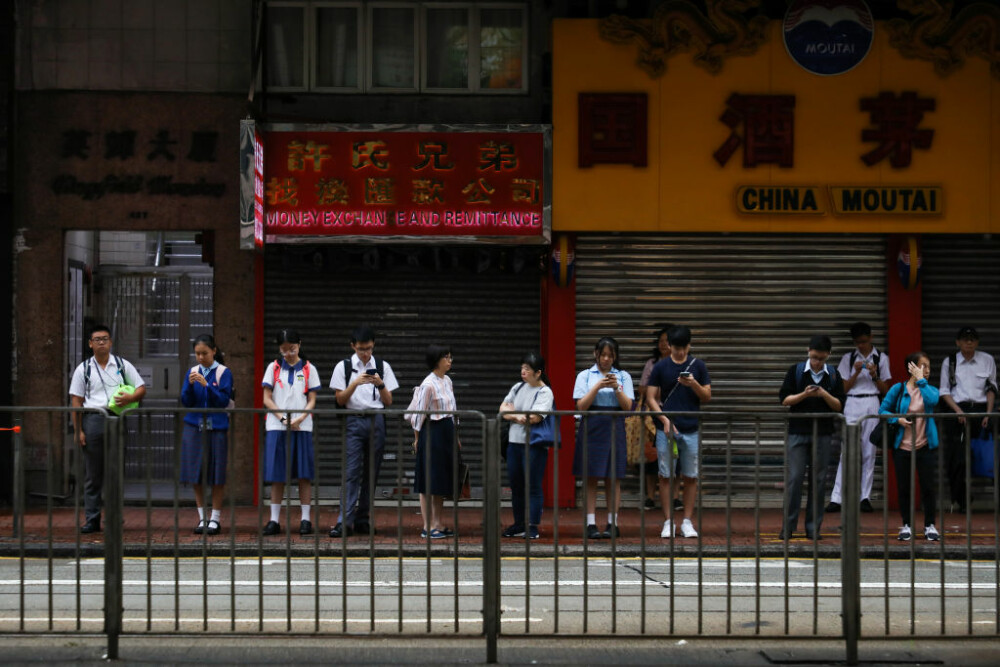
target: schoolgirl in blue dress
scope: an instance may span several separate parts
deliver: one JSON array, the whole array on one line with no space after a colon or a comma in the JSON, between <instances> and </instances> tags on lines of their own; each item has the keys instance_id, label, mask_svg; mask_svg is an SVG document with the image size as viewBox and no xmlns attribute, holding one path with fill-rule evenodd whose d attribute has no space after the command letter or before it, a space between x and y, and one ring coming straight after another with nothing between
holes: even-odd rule
<instances>
[{"instance_id":1,"label":"schoolgirl in blue dress","mask_svg":"<svg viewBox=\"0 0 1000 667\"><path fill-rule=\"evenodd\" d=\"M228 455L229 416L223 412L205 413L191 411L185 414L182 439L180 481L193 486L199 518L194 534L219 534L225 487ZM233 374L223 364L224 356L218 349L213 336L204 333L194 340L194 353L198 364L191 369L182 386L180 399L183 406L190 408L227 408L233 398ZM212 486L212 510L210 518L206 520L205 485Z\"/></svg>"},{"instance_id":2,"label":"schoolgirl in blue dress","mask_svg":"<svg viewBox=\"0 0 1000 667\"><path fill-rule=\"evenodd\" d=\"M620 501L620 478L625 476L627 452L624 416L597 416L583 415L578 428L573 467L573 475L586 478L586 534L589 539L610 538L613 534L618 537L617 516ZM595 365L579 373L576 379L573 395L578 411L629 411L635 397L631 375L617 368L618 344L613 337L603 337L596 343L594 351ZM598 482L603 478L608 512L607 528L602 533L596 525L596 499Z\"/></svg>"},{"instance_id":3,"label":"schoolgirl in blue dress","mask_svg":"<svg viewBox=\"0 0 1000 667\"><path fill-rule=\"evenodd\" d=\"M281 358L268 365L262 382L264 406L273 411L267 414L264 471L264 481L271 484L270 503L270 519L261 532L266 536L280 533L280 513L286 479L298 479L301 513L299 533L305 536L313 532L311 521L311 483L315 469L312 430L313 418L310 412L295 412L299 410L312 410L315 406L317 392L321 385L319 374L315 366L300 355L301 338L295 330L285 329L276 337ZM290 457L290 471L286 469L286 462Z\"/></svg>"}]
</instances>

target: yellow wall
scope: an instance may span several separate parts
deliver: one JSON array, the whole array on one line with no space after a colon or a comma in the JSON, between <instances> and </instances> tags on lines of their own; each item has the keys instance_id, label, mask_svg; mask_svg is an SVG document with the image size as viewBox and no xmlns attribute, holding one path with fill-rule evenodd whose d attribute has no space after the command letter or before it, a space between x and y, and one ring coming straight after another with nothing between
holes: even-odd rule
<instances>
[{"instance_id":1,"label":"yellow wall","mask_svg":"<svg viewBox=\"0 0 1000 667\"><path fill-rule=\"evenodd\" d=\"M599 38L597 20L555 20L553 27L554 144L553 229L557 231L706 231L924 233L1000 233L1000 139L1000 82L990 76L988 64L981 58L970 59L963 68L945 79L938 76L929 62L905 59L890 45L882 24L876 24L875 41L867 58L851 72L833 77L816 76L799 67L786 53L778 21L771 21L769 40L754 56L726 59L722 72L714 76L692 63L690 54L680 54L668 60L666 74L654 80L636 66L637 46L611 44ZM821 185L828 199L828 186L941 186L944 192L943 214L933 216L853 214L839 216L830 210L824 215L738 214L734 195L740 185ZM582 92L645 92L648 96L648 168L603 164L581 170L577 165L577 95ZM785 169L770 165L744 169L742 147L720 168L712 154L729 137L730 129L719 121L727 98L733 94L792 94L796 97L794 167ZM876 146L860 139L862 130L872 126L868 112L859 111L859 98L909 90L936 100L936 111L926 113L920 127L935 130L930 150L914 149L910 168L892 169L887 158L870 168L859 157Z\"/></svg>"}]
</instances>

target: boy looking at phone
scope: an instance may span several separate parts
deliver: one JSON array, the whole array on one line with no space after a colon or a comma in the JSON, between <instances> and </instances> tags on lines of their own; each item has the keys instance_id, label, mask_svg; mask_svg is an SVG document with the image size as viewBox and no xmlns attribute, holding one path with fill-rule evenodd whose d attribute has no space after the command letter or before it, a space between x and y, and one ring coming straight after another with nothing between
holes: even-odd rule
<instances>
[{"instance_id":1,"label":"boy looking at phone","mask_svg":"<svg viewBox=\"0 0 1000 667\"><path fill-rule=\"evenodd\" d=\"M385 415L379 414L374 416L350 415L346 418L345 480L340 497L340 510L337 522L330 532L330 537L339 538L345 535L373 533L370 518L371 503L383 456L385 440ZM355 354L336 365L329 385L335 392L337 404L350 410L382 410L392 404L392 392L400 386L389 364L373 356L375 334L370 327L362 325L353 330L350 343Z\"/></svg>"},{"instance_id":2,"label":"boy looking at phone","mask_svg":"<svg viewBox=\"0 0 1000 667\"><path fill-rule=\"evenodd\" d=\"M665 521L661 533L661 538L671 538L675 532L673 519L671 479L675 471L675 464L679 461L680 474L684 481L682 535L687 538L696 538L698 533L692 521L696 497L699 466L699 421L696 415L663 415L654 420L657 426L656 443L659 477L659 489ZM711 385L708 371L704 361L690 356L691 330L685 326L674 326L666 333L671 354L657 362L650 373L645 400L648 409L653 412L680 413L698 412L702 403L711 401ZM671 442L676 441L676 454Z\"/></svg>"},{"instance_id":3,"label":"boy looking at phone","mask_svg":"<svg viewBox=\"0 0 1000 667\"><path fill-rule=\"evenodd\" d=\"M801 494L807 466L810 470L810 488L807 502L805 528L807 539L820 540L825 476L833 432L836 426L833 420L828 418L795 417L795 413L841 413L845 398L843 382L837 370L826 363L832 348L831 338L825 335L816 335L809 341L807 360L790 366L779 391L779 401L790 409L786 455L787 480L785 488L783 527L778 539L791 539L796 529L801 506ZM813 443L814 425L817 439Z\"/></svg>"}]
</instances>

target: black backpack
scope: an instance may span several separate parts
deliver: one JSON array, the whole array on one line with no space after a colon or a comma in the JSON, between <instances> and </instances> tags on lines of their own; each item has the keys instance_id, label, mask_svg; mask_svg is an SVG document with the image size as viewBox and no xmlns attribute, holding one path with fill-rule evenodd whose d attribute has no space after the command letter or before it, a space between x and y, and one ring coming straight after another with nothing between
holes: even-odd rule
<instances>
[{"instance_id":1,"label":"black backpack","mask_svg":"<svg viewBox=\"0 0 1000 667\"><path fill-rule=\"evenodd\" d=\"M949 390L953 392L956 382L956 369L960 352L956 350L950 360L949 369ZM985 389L986 393L992 393L996 396L998 393L998 388L987 379Z\"/></svg>"},{"instance_id":2,"label":"black backpack","mask_svg":"<svg viewBox=\"0 0 1000 667\"><path fill-rule=\"evenodd\" d=\"M111 356L116 362L119 375L121 375L124 384L129 384L125 372L125 368L122 359L117 355L112 354ZM91 369L91 361L95 358L91 356L84 362L85 372L84 376L85 386L85 392L89 390L89 385Z\"/></svg>"},{"instance_id":3,"label":"black backpack","mask_svg":"<svg viewBox=\"0 0 1000 667\"><path fill-rule=\"evenodd\" d=\"M881 357L878 351L875 349L872 361L876 369L876 378L878 374L880 369L880 361ZM848 368L853 369L854 364L860 356L856 348L852 351Z\"/></svg>"}]
</instances>

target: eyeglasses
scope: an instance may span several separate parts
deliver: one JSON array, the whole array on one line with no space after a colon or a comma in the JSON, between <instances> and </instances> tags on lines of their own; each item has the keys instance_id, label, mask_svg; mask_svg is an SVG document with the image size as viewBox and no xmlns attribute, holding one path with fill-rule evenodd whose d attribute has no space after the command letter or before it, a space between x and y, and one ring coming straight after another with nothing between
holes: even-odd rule
<instances>
[{"instance_id":1,"label":"eyeglasses","mask_svg":"<svg viewBox=\"0 0 1000 667\"><path fill-rule=\"evenodd\" d=\"M95 343L108 343L112 339L108 336L102 336L100 337L92 337L90 340Z\"/></svg>"}]
</instances>

